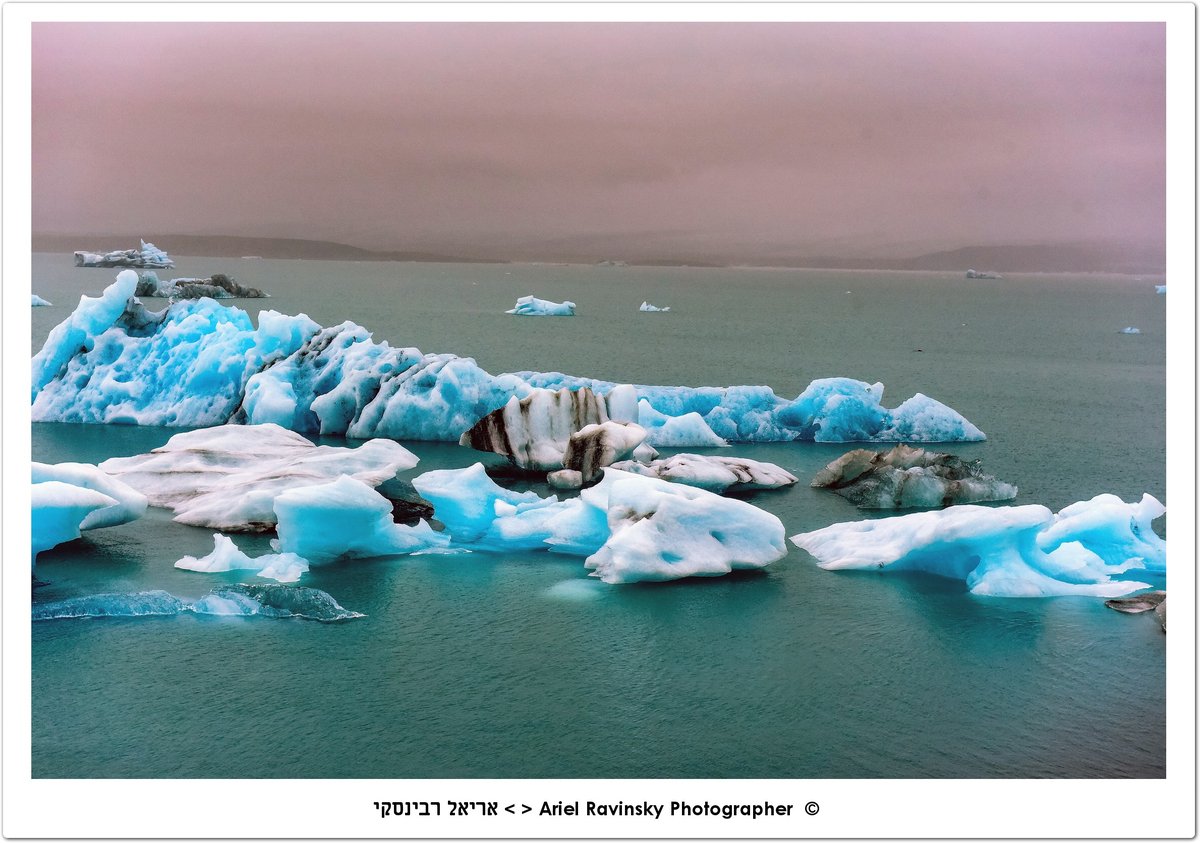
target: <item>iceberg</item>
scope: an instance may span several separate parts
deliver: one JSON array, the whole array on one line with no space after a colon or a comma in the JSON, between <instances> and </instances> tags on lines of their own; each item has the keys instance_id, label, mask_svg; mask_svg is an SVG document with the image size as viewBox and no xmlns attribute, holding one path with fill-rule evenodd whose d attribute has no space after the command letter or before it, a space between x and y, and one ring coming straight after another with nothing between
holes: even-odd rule
<instances>
[{"instance_id":1,"label":"iceberg","mask_svg":"<svg viewBox=\"0 0 1200 843\"><path fill-rule=\"evenodd\" d=\"M417 465L418 458L396 442L385 439L370 439L357 448L316 445L296 432L269 423L249 426L225 425L176 434L163 445L145 454L106 460L100 468L143 493L152 505L173 509L179 523L228 531L263 532L276 527L275 500L282 492L298 487L324 483L346 474L372 487L379 487L403 501L410 499L396 475Z\"/></svg>"},{"instance_id":2,"label":"iceberg","mask_svg":"<svg viewBox=\"0 0 1200 843\"><path fill-rule=\"evenodd\" d=\"M332 482L289 489L276 496L273 506L277 517L278 549L280 553L297 555L313 565L328 563L342 557L359 558L435 551L449 545L449 536L435 531L424 520L415 526L399 525L392 520L392 503L368 485L349 476L342 476Z\"/></svg>"},{"instance_id":3,"label":"iceberg","mask_svg":"<svg viewBox=\"0 0 1200 843\"><path fill-rule=\"evenodd\" d=\"M1140 334L1141 332L1139 328L1131 326L1128 326L1120 329L1119 333L1126 334Z\"/></svg>"},{"instance_id":4,"label":"iceberg","mask_svg":"<svg viewBox=\"0 0 1200 843\"><path fill-rule=\"evenodd\" d=\"M58 481L49 481L33 485L31 496L32 520L31 540L33 561L35 565L37 554L60 544L80 537L80 524L95 512L120 506L119 502L113 498L97 491Z\"/></svg>"},{"instance_id":5,"label":"iceberg","mask_svg":"<svg viewBox=\"0 0 1200 843\"><path fill-rule=\"evenodd\" d=\"M1166 284L1162 285L1155 285L1155 290L1157 294L1164 295L1166 294Z\"/></svg>"},{"instance_id":6,"label":"iceberg","mask_svg":"<svg viewBox=\"0 0 1200 843\"><path fill-rule=\"evenodd\" d=\"M774 464L743 458L680 453L663 460L654 460L645 464L634 461L613 462L614 469L697 487L716 493L782 488L796 483L798 478Z\"/></svg>"},{"instance_id":7,"label":"iceberg","mask_svg":"<svg viewBox=\"0 0 1200 843\"><path fill-rule=\"evenodd\" d=\"M32 294L32 307L52 306L51 302L41 297L36 294Z\"/></svg>"},{"instance_id":8,"label":"iceberg","mask_svg":"<svg viewBox=\"0 0 1200 843\"><path fill-rule=\"evenodd\" d=\"M227 585L215 588L206 596L194 602L187 602L163 590L128 593L108 593L32 604L32 620L39 621L85 618L175 616L188 612L204 615L245 616L310 619L325 622L336 622L364 617L361 613L350 611L341 606L327 593L316 589L275 585Z\"/></svg>"},{"instance_id":9,"label":"iceberg","mask_svg":"<svg viewBox=\"0 0 1200 843\"><path fill-rule=\"evenodd\" d=\"M672 309L669 306L665 307L658 307L643 301L639 308L639 311L644 312L668 312Z\"/></svg>"},{"instance_id":10,"label":"iceberg","mask_svg":"<svg viewBox=\"0 0 1200 843\"><path fill-rule=\"evenodd\" d=\"M81 531L127 523L141 517L147 506L146 498L122 482L107 475L94 466L80 463L45 464L33 462L31 499L32 513L31 549L33 560L42 551L80 537Z\"/></svg>"},{"instance_id":11,"label":"iceberg","mask_svg":"<svg viewBox=\"0 0 1200 843\"><path fill-rule=\"evenodd\" d=\"M509 314L531 316L575 316L575 302L567 301L558 303L530 296L519 297L513 309L505 312Z\"/></svg>"},{"instance_id":12,"label":"iceberg","mask_svg":"<svg viewBox=\"0 0 1200 843\"><path fill-rule=\"evenodd\" d=\"M176 299L196 299L207 297L216 299L231 298L267 298L268 294L256 288L244 286L224 274L217 273L207 278L178 278L164 281L159 279L155 272L147 271L140 275L135 294L140 297L152 297Z\"/></svg>"},{"instance_id":13,"label":"iceberg","mask_svg":"<svg viewBox=\"0 0 1200 843\"><path fill-rule=\"evenodd\" d=\"M819 488L827 488L863 509L895 509L948 506L958 504L1015 499L1017 487L983 473L979 460L967 461L951 454L932 452L900 444L885 453L856 448L831 462L814 477L811 486Z\"/></svg>"},{"instance_id":14,"label":"iceberg","mask_svg":"<svg viewBox=\"0 0 1200 843\"><path fill-rule=\"evenodd\" d=\"M49 464L34 462L31 467L32 481L34 485L50 482L59 482L101 493L115 501L112 505L93 511L78 523L79 530L85 530L118 525L136 520L144 514L148 504L147 497L120 480L111 476L95 466L82 463Z\"/></svg>"},{"instance_id":15,"label":"iceberg","mask_svg":"<svg viewBox=\"0 0 1200 843\"><path fill-rule=\"evenodd\" d=\"M143 240L139 249L117 250L105 253L97 253L85 251L75 251L74 258L76 267L138 267L167 268L174 267L174 262L166 252Z\"/></svg>"},{"instance_id":16,"label":"iceberg","mask_svg":"<svg viewBox=\"0 0 1200 843\"><path fill-rule=\"evenodd\" d=\"M258 576L284 583L297 581L301 575L309 570L309 562L293 553L271 554L251 558L239 549L230 538L219 533L214 533L214 550L203 557L185 556L174 563L174 567L184 570L206 573L223 572L234 570L253 570Z\"/></svg>"},{"instance_id":17,"label":"iceberg","mask_svg":"<svg viewBox=\"0 0 1200 843\"><path fill-rule=\"evenodd\" d=\"M555 471L563 468L581 473L584 482L598 477L600 468L631 455L646 437L646 431L636 424L610 420L606 399L585 386L573 391L565 387L556 391L535 389L523 399L511 397L504 407L486 415L460 437L459 444L478 450L500 454L521 469L533 471ZM622 402L622 395L632 399L632 386L615 387L610 394L617 412L627 412L628 400Z\"/></svg>"},{"instance_id":18,"label":"iceberg","mask_svg":"<svg viewBox=\"0 0 1200 843\"><path fill-rule=\"evenodd\" d=\"M246 312L208 298L173 302L162 312L150 313L134 298L138 275L128 270L97 299L88 298L50 334L33 361L32 420L204 427L226 423L257 424L272 422L299 432L404 440L455 441L484 416L539 389L575 391L585 387L611 400L617 383L550 372L487 373L471 359L376 343L365 328L349 322L325 329L307 317L260 311L257 329ZM845 378L827 378L812 382L794 401L779 397L767 386L694 387L633 385L620 400L622 414L610 410L610 420L635 422L651 431L647 441L688 448L734 441L977 441L985 434L953 409L919 393L892 410L882 406L883 386Z\"/></svg>"},{"instance_id":19,"label":"iceberg","mask_svg":"<svg viewBox=\"0 0 1200 843\"><path fill-rule=\"evenodd\" d=\"M973 269L967 269L965 276L968 279L974 279L1001 280L1002 276L996 273L977 271Z\"/></svg>"},{"instance_id":20,"label":"iceberg","mask_svg":"<svg viewBox=\"0 0 1200 843\"><path fill-rule=\"evenodd\" d=\"M715 447L724 446L728 444L721 436L717 435L698 412L687 412L677 416L667 415L656 410L644 397L639 403L638 421L640 426L647 432L646 441L654 447Z\"/></svg>"},{"instance_id":21,"label":"iceberg","mask_svg":"<svg viewBox=\"0 0 1200 843\"><path fill-rule=\"evenodd\" d=\"M466 469L427 472L412 481L420 493L434 504L436 517L444 523L455 544L481 550L539 549L586 557L584 566L605 583L662 581L694 576L718 576L737 569L761 568L786 555L782 523L775 516L740 500L730 500L700 489L606 468L601 483L583 490L578 497L564 500L510 491L496 485L478 463Z\"/></svg>"},{"instance_id":22,"label":"iceberg","mask_svg":"<svg viewBox=\"0 0 1200 843\"><path fill-rule=\"evenodd\" d=\"M1063 508L1057 515L1041 505L992 508L966 505L875 520L841 523L791 537L792 542L815 557L819 566L827 570L921 571L964 581L971 593L984 596L1023 597L1074 595L1118 597L1153 587L1140 579L1162 579L1165 575L1165 544L1153 531L1149 522L1166 511L1150 494L1130 505L1109 494Z\"/></svg>"}]
</instances>

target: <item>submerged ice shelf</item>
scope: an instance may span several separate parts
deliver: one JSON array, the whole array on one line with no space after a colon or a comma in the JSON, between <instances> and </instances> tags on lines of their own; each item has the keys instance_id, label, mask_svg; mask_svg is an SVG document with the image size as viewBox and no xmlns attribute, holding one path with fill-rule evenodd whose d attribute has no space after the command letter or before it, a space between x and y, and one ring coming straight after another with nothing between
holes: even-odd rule
<instances>
[{"instance_id":1,"label":"submerged ice shelf","mask_svg":"<svg viewBox=\"0 0 1200 843\"><path fill-rule=\"evenodd\" d=\"M1072 595L1117 597L1153 587L1147 579L1161 582L1166 576L1166 543L1153 531L1152 522L1166 512L1162 504L1148 493L1137 503L1126 503L1113 495L1106 494L1068 506L1056 514L1041 505L988 508L972 504L875 520L840 523L791 537L792 543L814 555L820 567L829 570L921 571L964 581L970 592L979 595L1009 597Z\"/></svg>"},{"instance_id":2,"label":"submerged ice shelf","mask_svg":"<svg viewBox=\"0 0 1200 843\"><path fill-rule=\"evenodd\" d=\"M216 587L207 595L195 601L186 601L162 590L127 593L107 593L47 602L35 602L32 607L32 620L37 621L89 618L174 616L189 612L200 615L310 619L322 622L336 622L364 617L363 614L345 609L329 594L317 589L266 584L262 585L235 584Z\"/></svg>"},{"instance_id":3,"label":"submerged ice shelf","mask_svg":"<svg viewBox=\"0 0 1200 843\"><path fill-rule=\"evenodd\" d=\"M260 312L256 328L246 312L208 299L174 302L161 313L147 312L133 296L138 274L125 270L100 298L83 297L78 308L51 333L33 361L32 420L184 426L272 422L299 432L454 442L483 416L536 389L588 388L606 396L617 383L549 372L487 373L471 359L375 342L366 329L349 321L326 329L304 315L288 316L271 310ZM974 441L986 438L977 427L948 406L919 393L890 410L882 405L883 387L843 377L815 380L794 400L783 399L766 386L697 387L635 386L639 424L648 429L650 444L693 446L728 441Z\"/></svg>"}]
</instances>

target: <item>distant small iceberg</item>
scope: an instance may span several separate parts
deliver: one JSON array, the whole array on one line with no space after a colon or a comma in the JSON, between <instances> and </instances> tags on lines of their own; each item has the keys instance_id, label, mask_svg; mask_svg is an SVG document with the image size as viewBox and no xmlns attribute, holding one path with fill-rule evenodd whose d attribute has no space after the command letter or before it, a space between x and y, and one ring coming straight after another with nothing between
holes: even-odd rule
<instances>
[{"instance_id":1,"label":"distant small iceberg","mask_svg":"<svg viewBox=\"0 0 1200 843\"><path fill-rule=\"evenodd\" d=\"M559 303L541 299L530 295L518 298L515 307L505 313L516 315L535 316L575 316L575 302L567 301Z\"/></svg>"},{"instance_id":2,"label":"distant small iceberg","mask_svg":"<svg viewBox=\"0 0 1200 843\"><path fill-rule=\"evenodd\" d=\"M32 294L32 307L37 307L52 306L51 302L35 294Z\"/></svg>"},{"instance_id":3,"label":"distant small iceberg","mask_svg":"<svg viewBox=\"0 0 1200 843\"><path fill-rule=\"evenodd\" d=\"M1004 277L999 274L991 272L980 272L973 269L968 269L965 274L966 279L1000 280Z\"/></svg>"},{"instance_id":4,"label":"distant small iceberg","mask_svg":"<svg viewBox=\"0 0 1200 843\"><path fill-rule=\"evenodd\" d=\"M174 262L166 252L143 240L140 244L140 249L117 250L104 253L97 253L86 251L75 251L74 258L76 267L126 267L149 268L174 268Z\"/></svg>"},{"instance_id":5,"label":"distant small iceberg","mask_svg":"<svg viewBox=\"0 0 1200 843\"><path fill-rule=\"evenodd\" d=\"M1162 295L1166 295L1166 284L1162 285L1155 285L1155 290L1157 294Z\"/></svg>"},{"instance_id":6,"label":"distant small iceberg","mask_svg":"<svg viewBox=\"0 0 1200 843\"><path fill-rule=\"evenodd\" d=\"M640 312L668 312L672 309L669 306L665 307L658 307L648 303L647 301L643 301L639 308Z\"/></svg>"},{"instance_id":7,"label":"distant small iceberg","mask_svg":"<svg viewBox=\"0 0 1200 843\"><path fill-rule=\"evenodd\" d=\"M135 295L139 297L178 299L221 298L267 298L269 294L259 289L243 286L225 274L216 273L207 278L181 278L162 280L151 270L140 275Z\"/></svg>"},{"instance_id":8,"label":"distant small iceberg","mask_svg":"<svg viewBox=\"0 0 1200 843\"><path fill-rule=\"evenodd\" d=\"M1131 326L1126 327L1121 329L1118 333L1125 334L1140 334L1141 332L1139 328Z\"/></svg>"}]
</instances>

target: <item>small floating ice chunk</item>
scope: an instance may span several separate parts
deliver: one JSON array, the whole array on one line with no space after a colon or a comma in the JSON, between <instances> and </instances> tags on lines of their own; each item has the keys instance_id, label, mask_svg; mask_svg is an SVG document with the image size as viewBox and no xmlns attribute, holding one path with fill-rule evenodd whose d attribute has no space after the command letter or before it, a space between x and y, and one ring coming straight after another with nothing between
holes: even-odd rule
<instances>
[{"instance_id":1,"label":"small floating ice chunk","mask_svg":"<svg viewBox=\"0 0 1200 843\"><path fill-rule=\"evenodd\" d=\"M1126 334L1140 334L1141 332L1139 328L1131 326L1128 326L1120 329L1119 333Z\"/></svg>"},{"instance_id":2,"label":"small floating ice chunk","mask_svg":"<svg viewBox=\"0 0 1200 843\"><path fill-rule=\"evenodd\" d=\"M36 294L32 294L32 307L37 307L52 306L52 303Z\"/></svg>"},{"instance_id":3,"label":"small floating ice chunk","mask_svg":"<svg viewBox=\"0 0 1200 843\"><path fill-rule=\"evenodd\" d=\"M672 309L669 306L665 307L658 307L643 301L639 308L639 311L644 312L668 312Z\"/></svg>"},{"instance_id":4,"label":"small floating ice chunk","mask_svg":"<svg viewBox=\"0 0 1200 843\"><path fill-rule=\"evenodd\" d=\"M32 620L37 621L97 617L122 617L167 616L177 615L186 610L188 604L163 590L152 590L143 592L125 593L104 593L48 602L35 602L32 606Z\"/></svg>"},{"instance_id":5,"label":"small floating ice chunk","mask_svg":"<svg viewBox=\"0 0 1200 843\"><path fill-rule=\"evenodd\" d=\"M541 299L530 295L518 298L514 308L505 312L509 314L532 316L575 316L575 302L567 301L559 303Z\"/></svg>"},{"instance_id":6,"label":"small floating ice chunk","mask_svg":"<svg viewBox=\"0 0 1200 843\"><path fill-rule=\"evenodd\" d=\"M1157 294L1164 295L1166 294L1166 284L1162 285L1155 285L1155 290Z\"/></svg>"},{"instance_id":7,"label":"small floating ice chunk","mask_svg":"<svg viewBox=\"0 0 1200 843\"><path fill-rule=\"evenodd\" d=\"M1139 504L1127 504L1108 494L1069 506L1056 515L1040 505L992 508L966 505L875 520L841 523L791 537L791 542L811 553L826 570L854 569L923 571L964 581L971 592L978 595L1016 597L1075 595L1118 597L1152 587L1141 579L1162 577L1165 571L1165 544L1150 530L1149 521L1163 510L1161 504L1147 494Z\"/></svg>"},{"instance_id":8,"label":"small floating ice chunk","mask_svg":"<svg viewBox=\"0 0 1200 843\"><path fill-rule=\"evenodd\" d=\"M174 567L184 570L206 573L225 572L233 570L251 570L261 577L282 582L294 582L309 570L308 561L293 553L269 554L252 558L239 549L230 537L214 533L214 550L203 557L186 556L175 562Z\"/></svg>"}]
</instances>

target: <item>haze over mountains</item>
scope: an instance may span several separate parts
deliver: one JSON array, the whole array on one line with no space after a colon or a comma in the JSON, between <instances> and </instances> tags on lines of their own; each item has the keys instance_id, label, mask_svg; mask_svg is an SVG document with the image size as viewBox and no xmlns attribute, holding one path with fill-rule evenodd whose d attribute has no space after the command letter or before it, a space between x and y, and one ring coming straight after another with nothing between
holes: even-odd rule
<instances>
[{"instance_id":1,"label":"haze over mountains","mask_svg":"<svg viewBox=\"0 0 1200 843\"><path fill-rule=\"evenodd\" d=\"M149 232L138 234L77 235L71 234L34 234L32 243L33 251L70 252L81 249L101 251L136 246L139 238L148 239L174 256L255 257L267 258L360 261L468 262L521 262L540 261L590 263L611 260L638 265L751 266L932 271L964 271L968 268L1002 272L1086 272L1162 274L1165 270L1165 253L1161 244L1128 242L1079 242L972 246L914 254L898 251L893 256L781 252L778 247L756 251L751 248L654 248L629 237L628 243L519 243L485 252L467 245L442 251L422 249L373 250L331 241L290 238L245 237L222 235L178 235Z\"/></svg>"}]
</instances>

